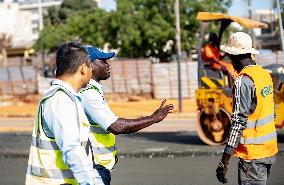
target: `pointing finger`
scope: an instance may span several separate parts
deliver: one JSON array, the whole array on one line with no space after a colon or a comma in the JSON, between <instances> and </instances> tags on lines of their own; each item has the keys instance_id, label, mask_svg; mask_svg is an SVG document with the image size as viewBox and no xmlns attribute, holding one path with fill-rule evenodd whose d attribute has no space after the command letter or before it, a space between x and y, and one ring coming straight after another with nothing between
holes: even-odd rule
<instances>
[{"instance_id":1,"label":"pointing finger","mask_svg":"<svg viewBox=\"0 0 284 185\"><path fill-rule=\"evenodd\" d=\"M160 108L163 108L167 101L167 98L165 98L162 103L161 102Z\"/></svg>"}]
</instances>

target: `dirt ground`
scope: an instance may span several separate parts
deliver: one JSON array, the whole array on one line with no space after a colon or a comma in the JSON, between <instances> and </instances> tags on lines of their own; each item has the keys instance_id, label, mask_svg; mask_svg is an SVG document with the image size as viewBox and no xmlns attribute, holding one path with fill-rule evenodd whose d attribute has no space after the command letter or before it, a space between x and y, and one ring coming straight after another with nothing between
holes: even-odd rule
<instances>
[{"instance_id":1,"label":"dirt ground","mask_svg":"<svg viewBox=\"0 0 284 185\"><path fill-rule=\"evenodd\" d=\"M141 116L149 115L159 107L162 101L163 100L158 100L145 97L119 98L114 98L110 95L106 97L108 101L109 105L114 113L119 117L132 118L143 117ZM9 117L13 118L22 117L34 117L38 104L41 95L33 95L35 96L15 97L0 97L0 117L5 118ZM196 104L194 99L183 99L183 113L178 113L178 99L169 99L166 103L171 103L175 105L175 113L168 116L171 118L177 118L181 117L182 118L191 117L196 114L196 108L197 110Z\"/></svg>"}]
</instances>

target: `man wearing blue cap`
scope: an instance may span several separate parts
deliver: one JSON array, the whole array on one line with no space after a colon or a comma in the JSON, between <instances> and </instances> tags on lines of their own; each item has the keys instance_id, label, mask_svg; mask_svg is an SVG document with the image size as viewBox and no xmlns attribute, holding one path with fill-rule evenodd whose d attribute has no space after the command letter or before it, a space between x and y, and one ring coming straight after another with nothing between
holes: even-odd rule
<instances>
[{"instance_id":1,"label":"man wearing blue cap","mask_svg":"<svg viewBox=\"0 0 284 185\"><path fill-rule=\"evenodd\" d=\"M87 87L81 90L81 94L83 95L83 104L85 112L91 125L91 144L92 142L95 163L94 167L96 168L104 181L105 185L109 185L111 180L111 176L110 172L113 168L117 161L117 155L115 143L115 135L122 134L128 134L136 132L155 123L162 121L167 115L173 111L174 107L172 104L166 105L166 98L161 105L152 115L136 119L132 119L118 118L110 109L104 97L103 93L102 86L99 82L102 80L107 80L110 76L110 67L108 60L114 56L114 52L105 53L100 49L90 46L86 48L92 63L92 78Z\"/></svg>"}]
</instances>

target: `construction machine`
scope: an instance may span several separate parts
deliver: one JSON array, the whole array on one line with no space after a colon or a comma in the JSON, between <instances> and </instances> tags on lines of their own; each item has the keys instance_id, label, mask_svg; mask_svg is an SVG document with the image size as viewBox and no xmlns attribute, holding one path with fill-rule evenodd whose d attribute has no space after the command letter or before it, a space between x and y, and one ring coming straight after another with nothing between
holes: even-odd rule
<instances>
[{"instance_id":1,"label":"construction machine","mask_svg":"<svg viewBox=\"0 0 284 185\"><path fill-rule=\"evenodd\" d=\"M228 136L231 125L231 115L233 106L232 103L232 89L234 77L232 74L224 72L229 70L220 70L212 68L212 66L205 62L202 57L202 49L204 42L205 31L209 21L216 21L220 22L220 28L218 38L220 43L224 31L232 22L236 22L247 29L258 28L265 28L269 25L253 20L229 15L221 13L199 12L196 18L197 20L201 21L198 51L198 90L196 90L195 95L198 111L198 119L196 126L198 135L204 143L215 146L224 144ZM276 113L276 123L277 127L283 127L284 121L284 72L283 74L283 78L277 77L278 81L276 86L273 88L277 91L275 93ZM231 68L230 63L226 65L222 66L222 68Z\"/></svg>"},{"instance_id":2,"label":"construction machine","mask_svg":"<svg viewBox=\"0 0 284 185\"><path fill-rule=\"evenodd\" d=\"M273 64L265 66L264 65L264 69L266 69L271 75L273 83L274 94L275 112L275 124L277 128L283 128L284 126L284 65L278 64Z\"/></svg>"}]
</instances>

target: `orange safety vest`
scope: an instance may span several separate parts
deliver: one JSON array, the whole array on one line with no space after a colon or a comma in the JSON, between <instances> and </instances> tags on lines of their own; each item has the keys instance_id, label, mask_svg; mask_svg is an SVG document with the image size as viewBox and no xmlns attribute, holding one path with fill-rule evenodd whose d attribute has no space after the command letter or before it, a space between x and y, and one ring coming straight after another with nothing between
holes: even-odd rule
<instances>
[{"instance_id":1,"label":"orange safety vest","mask_svg":"<svg viewBox=\"0 0 284 185\"><path fill-rule=\"evenodd\" d=\"M277 141L277 136L275 127L274 112L273 89L273 85L272 80L270 74L259 65L253 66L248 66L243 69L240 73L240 75L246 75L252 79L256 90L256 95L257 103L255 111L250 115L248 116L248 120L247 125L243 132L240 143L236 149L234 155L240 158L250 160L259 159L274 156L278 152Z\"/></svg>"},{"instance_id":2,"label":"orange safety vest","mask_svg":"<svg viewBox=\"0 0 284 185\"><path fill-rule=\"evenodd\" d=\"M211 68L217 70L221 70L223 66L229 75L233 77L237 77L238 75L236 71L234 69L231 63L226 62L221 60L221 55L217 47L216 47L211 44L207 44L202 50L202 58L204 62L210 62L210 64ZM214 62L214 60L218 61L219 62Z\"/></svg>"},{"instance_id":3,"label":"orange safety vest","mask_svg":"<svg viewBox=\"0 0 284 185\"><path fill-rule=\"evenodd\" d=\"M202 51L202 56L203 60L207 62L211 62L213 59L220 60L221 60L221 55L217 47L216 47L211 44L207 44L207 46L206 44Z\"/></svg>"}]
</instances>

